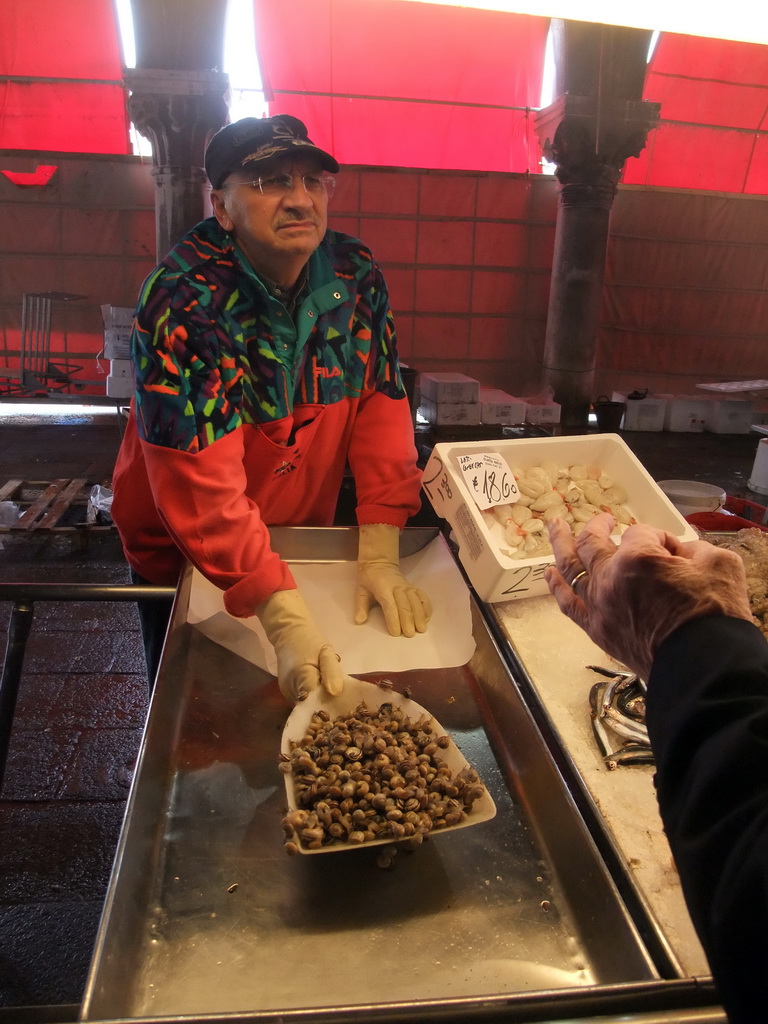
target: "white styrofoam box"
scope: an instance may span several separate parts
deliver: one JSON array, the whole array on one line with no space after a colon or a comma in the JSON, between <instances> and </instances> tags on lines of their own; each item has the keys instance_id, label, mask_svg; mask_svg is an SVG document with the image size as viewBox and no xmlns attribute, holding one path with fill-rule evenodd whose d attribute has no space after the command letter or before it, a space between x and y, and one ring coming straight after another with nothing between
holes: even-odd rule
<instances>
[{"instance_id":1,"label":"white styrofoam box","mask_svg":"<svg viewBox=\"0 0 768 1024\"><path fill-rule=\"evenodd\" d=\"M131 379L133 378L132 362L128 359L112 359L110 362L110 374L114 377L125 377Z\"/></svg>"},{"instance_id":2,"label":"white styrofoam box","mask_svg":"<svg viewBox=\"0 0 768 1024\"><path fill-rule=\"evenodd\" d=\"M419 410L420 414L426 421L435 425L478 425L481 421L481 407L479 402L469 403L435 403L422 396L421 403Z\"/></svg>"},{"instance_id":3,"label":"white styrofoam box","mask_svg":"<svg viewBox=\"0 0 768 1024\"><path fill-rule=\"evenodd\" d=\"M667 401L665 414L664 429L674 432L704 432L712 399L687 396L664 395Z\"/></svg>"},{"instance_id":4,"label":"white styrofoam box","mask_svg":"<svg viewBox=\"0 0 768 1024\"><path fill-rule=\"evenodd\" d=\"M598 466L628 493L627 508L636 520L664 530L683 541L696 540L699 534L684 519L619 435L606 433L597 435L439 443L433 449L422 476L422 486L435 511L451 524L459 547L459 557L480 600L493 603L549 594L543 572L554 562L553 556L540 555L529 559L511 559L500 550L502 544L490 528L463 478L458 461L461 455L500 454L512 474L512 468L529 469L551 460L563 467L581 464Z\"/></svg>"},{"instance_id":5,"label":"white styrofoam box","mask_svg":"<svg viewBox=\"0 0 768 1024\"><path fill-rule=\"evenodd\" d=\"M729 434L750 432L754 410L754 402L746 399L723 398L712 398L706 422L705 429L710 432Z\"/></svg>"},{"instance_id":6,"label":"white styrofoam box","mask_svg":"<svg viewBox=\"0 0 768 1024\"><path fill-rule=\"evenodd\" d=\"M125 307L109 305L101 305L101 312L105 328L109 329L118 328L131 328L135 312L135 307Z\"/></svg>"},{"instance_id":7,"label":"white styrofoam box","mask_svg":"<svg viewBox=\"0 0 768 1024\"><path fill-rule=\"evenodd\" d=\"M115 375L111 373L106 377L106 393L108 397L119 398L132 398L134 394L134 384L132 376Z\"/></svg>"},{"instance_id":8,"label":"white styrofoam box","mask_svg":"<svg viewBox=\"0 0 768 1024\"><path fill-rule=\"evenodd\" d=\"M426 398L435 403L478 403L480 383L475 379L456 372L420 373L420 387L422 399Z\"/></svg>"},{"instance_id":9,"label":"white styrofoam box","mask_svg":"<svg viewBox=\"0 0 768 1024\"><path fill-rule=\"evenodd\" d=\"M551 402L549 403L526 403L525 421L531 424L556 424L560 422L561 410L561 406L557 403Z\"/></svg>"},{"instance_id":10,"label":"white styrofoam box","mask_svg":"<svg viewBox=\"0 0 768 1024\"><path fill-rule=\"evenodd\" d=\"M108 359L130 359L130 340L132 332L130 328L106 328L104 334L104 357Z\"/></svg>"},{"instance_id":11,"label":"white styrofoam box","mask_svg":"<svg viewBox=\"0 0 768 1024\"><path fill-rule=\"evenodd\" d=\"M642 399L630 399L624 394L617 392L613 392L612 401L626 402L626 408L622 422L622 429L630 431L663 431L667 404L666 398L655 396L647 396Z\"/></svg>"},{"instance_id":12,"label":"white styrofoam box","mask_svg":"<svg viewBox=\"0 0 768 1024\"><path fill-rule=\"evenodd\" d=\"M512 424L521 423L525 421L526 402L522 399L516 398L498 389L488 389L480 387L479 396L481 408L481 419L484 424Z\"/></svg>"}]
</instances>

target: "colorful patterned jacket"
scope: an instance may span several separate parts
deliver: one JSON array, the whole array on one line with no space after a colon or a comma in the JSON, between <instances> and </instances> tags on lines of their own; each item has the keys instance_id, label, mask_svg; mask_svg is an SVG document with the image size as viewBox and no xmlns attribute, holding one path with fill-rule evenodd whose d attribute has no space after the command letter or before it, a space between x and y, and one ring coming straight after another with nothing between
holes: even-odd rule
<instances>
[{"instance_id":1,"label":"colorful patterned jacket","mask_svg":"<svg viewBox=\"0 0 768 1024\"><path fill-rule=\"evenodd\" d=\"M151 583L175 583L186 559L225 592L225 605L232 614L243 616L277 590L295 587L289 568L271 548L267 525L331 525L347 461L355 478L358 522L403 526L421 505L410 407L400 377L393 324L385 282L371 252L356 239L329 230L308 264L308 286L292 320L283 305L269 293L229 235L211 218L196 225L146 280L141 291L132 342L136 394L115 469L112 513L131 566Z\"/></svg>"}]
</instances>

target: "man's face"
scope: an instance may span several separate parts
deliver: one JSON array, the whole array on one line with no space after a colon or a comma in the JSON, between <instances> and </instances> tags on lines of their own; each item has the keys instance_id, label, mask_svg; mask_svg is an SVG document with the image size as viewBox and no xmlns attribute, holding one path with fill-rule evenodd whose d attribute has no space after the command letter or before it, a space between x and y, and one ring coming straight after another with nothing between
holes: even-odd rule
<instances>
[{"instance_id":1,"label":"man's face","mask_svg":"<svg viewBox=\"0 0 768 1024\"><path fill-rule=\"evenodd\" d=\"M318 163L310 157L287 158L269 163L268 169L238 170L230 174L221 188L212 193L213 211L220 225L233 235L255 269L281 284L292 284L311 255L319 246L327 227L328 196L324 189L306 191L301 176L308 175L320 178L323 173ZM293 178L292 188L273 192L261 191L258 185L252 185L260 176L264 181L290 174Z\"/></svg>"}]
</instances>

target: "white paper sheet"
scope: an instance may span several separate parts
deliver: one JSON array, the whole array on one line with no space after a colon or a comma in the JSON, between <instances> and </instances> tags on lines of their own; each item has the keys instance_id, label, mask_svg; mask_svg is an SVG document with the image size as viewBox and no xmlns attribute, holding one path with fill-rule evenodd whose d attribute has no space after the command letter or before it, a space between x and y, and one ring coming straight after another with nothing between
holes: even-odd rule
<instances>
[{"instance_id":1,"label":"white paper sheet","mask_svg":"<svg viewBox=\"0 0 768 1024\"><path fill-rule=\"evenodd\" d=\"M438 536L420 551L401 560L401 568L407 578L429 595L433 605L433 614L426 633L409 638L388 635L380 607L372 607L367 624L355 625L353 618L357 574L355 562L309 563L291 562L290 567L299 588L317 624L341 656L347 673L397 672L412 669L445 668L467 664L474 650L468 589L444 541ZM224 610L223 593L194 569L187 619L212 640L271 673L276 674L275 655L256 616L242 619L231 616Z\"/></svg>"}]
</instances>

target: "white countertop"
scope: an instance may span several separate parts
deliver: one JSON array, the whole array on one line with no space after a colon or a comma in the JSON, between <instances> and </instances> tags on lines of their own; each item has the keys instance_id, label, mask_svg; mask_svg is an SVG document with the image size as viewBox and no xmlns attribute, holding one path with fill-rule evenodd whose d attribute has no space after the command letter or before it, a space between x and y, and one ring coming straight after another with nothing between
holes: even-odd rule
<instances>
[{"instance_id":1,"label":"white countertop","mask_svg":"<svg viewBox=\"0 0 768 1024\"><path fill-rule=\"evenodd\" d=\"M584 632L560 612L553 597L547 595L494 605L503 629L527 671L563 745L579 773L640 891L686 976L709 976L710 970L686 908L678 876L658 811L651 765L622 766L610 771L604 764L592 731L589 700L590 687L601 678L585 666L618 667L616 662L593 643Z\"/></svg>"}]
</instances>

